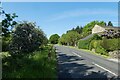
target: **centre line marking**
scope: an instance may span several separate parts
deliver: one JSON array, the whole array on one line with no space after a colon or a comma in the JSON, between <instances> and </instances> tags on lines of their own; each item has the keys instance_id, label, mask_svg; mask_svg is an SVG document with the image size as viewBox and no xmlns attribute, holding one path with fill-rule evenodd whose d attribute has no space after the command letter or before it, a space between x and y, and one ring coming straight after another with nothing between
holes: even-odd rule
<instances>
[{"instance_id":1,"label":"centre line marking","mask_svg":"<svg viewBox=\"0 0 120 80\"><path fill-rule=\"evenodd\" d=\"M71 52L74 54L78 56L78 57L82 57L81 56L74 52Z\"/></svg>"},{"instance_id":2,"label":"centre line marking","mask_svg":"<svg viewBox=\"0 0 120 80\"><path fill-rule=\"evenodd\" d=\"M102 69L109 72L110 73L116 76L118 76L118 75L107 69L93 62L92 61L93 64Z\"/></svg>"}]
</instances>

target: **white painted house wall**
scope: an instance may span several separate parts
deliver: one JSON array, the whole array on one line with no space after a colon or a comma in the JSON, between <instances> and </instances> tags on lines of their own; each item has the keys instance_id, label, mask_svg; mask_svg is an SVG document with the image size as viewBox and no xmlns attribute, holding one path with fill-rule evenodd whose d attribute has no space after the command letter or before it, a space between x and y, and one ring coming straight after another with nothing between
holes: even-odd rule
<instances>
[{"instance_id":1,"label":"white painted house wall","mask_svg":"<svg viewBox=\"0 0 120 80\"><path fill-rule=\"evenodd\" d=\"M93 29L92 30L92 34L102 32L106 31L104 30L106 29L98 25L95 25Z\"/></svg>"}]
</instances>

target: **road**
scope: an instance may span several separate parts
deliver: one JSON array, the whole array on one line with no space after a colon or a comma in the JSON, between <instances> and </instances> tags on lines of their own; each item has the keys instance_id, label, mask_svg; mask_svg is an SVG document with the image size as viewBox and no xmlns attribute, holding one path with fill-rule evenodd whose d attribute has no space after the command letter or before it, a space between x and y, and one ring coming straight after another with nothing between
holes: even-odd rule
<instances>
[{"instance_id":1,"label":"road","mask_svg":"<svg viewBox=\"0 0 120 80\"><path fill-rule=\"evenodd\" d=\"M118 75L119 70L118 67L118 63L110 61L100 56L95 55L88 52L83 51L71 48L65 46L61 46L55 45L56 50L57 54L58 62L58 79L61 80L64 78L66 78L75 79L75 80L80 78L84 79L82 78L97 78L97 79L101 78L102 80L105 79L112 78L112 80L113 80L114 78L115 80Z\"/></svg>"}]
</instances>

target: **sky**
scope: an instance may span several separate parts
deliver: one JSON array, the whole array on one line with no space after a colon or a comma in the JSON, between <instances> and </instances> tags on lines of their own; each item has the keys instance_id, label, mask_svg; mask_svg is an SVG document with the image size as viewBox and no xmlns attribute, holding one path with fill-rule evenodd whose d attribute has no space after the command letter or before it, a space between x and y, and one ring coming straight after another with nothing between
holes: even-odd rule
<instances>
[{"instance_id":1,"label":"sky","mask_svg":"<svg viewBox=\"0 0 120 80\"><path fill-rule=\"evenodd\" d=\"M16 13L18 16L19 17L15 19L18 21L23 21L36 22L36 25L40 26L40 27L44 32L47 36L48 38L53 34L59 34L60 36L68 30L72 29L74 27L79 26L83 26L90 22L95 20L109 22L107 21L112 21L112 22L114 26L118 26L118 3L116 2L3 2L2 5L3 9L8 13Z\"/></svg>"}]
</instances>

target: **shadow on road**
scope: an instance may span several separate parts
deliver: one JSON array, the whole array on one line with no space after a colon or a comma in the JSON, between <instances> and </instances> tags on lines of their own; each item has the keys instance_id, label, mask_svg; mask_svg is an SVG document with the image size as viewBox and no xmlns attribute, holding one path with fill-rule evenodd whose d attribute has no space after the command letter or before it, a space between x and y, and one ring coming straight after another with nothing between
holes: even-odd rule
<instances>
[{"instance_id":1,"label":"shadow on road","mask_svg":"<svg viewBox=\"0 0 120 80\"><path fill-rule=\"evenodd\" d=\"M61 80L65 79L68 80L68 78L73 80L80 79L78 80L85 79L85 80L90 79L90 80L93 79L94 80L96 78L98 80L98 79L103 80L118 80L114 77L113 77L110 79L108 79L107 72L103 72L97 71L99 72L93 71L89 71L95 67L86 66L88 65L84 64L80 63L82 64L80 64L74 61L80 61L85 60L81 58L76 56L71 56L66 54L60 53L62 52L57 52L58 54L58 79Z\"/></svg>"}]
</instances>

